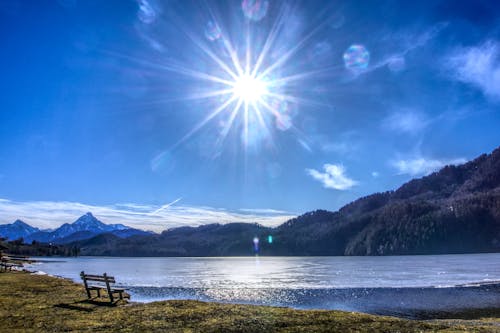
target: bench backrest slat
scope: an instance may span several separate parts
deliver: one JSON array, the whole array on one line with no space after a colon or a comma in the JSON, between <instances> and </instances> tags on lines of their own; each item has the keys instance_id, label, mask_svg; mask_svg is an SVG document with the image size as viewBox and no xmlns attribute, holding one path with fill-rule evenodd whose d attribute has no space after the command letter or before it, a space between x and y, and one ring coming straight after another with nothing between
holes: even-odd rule
<instances>
[{"instance_id":1,"label":"bench backrest slat","mask_svg":"<svg viewBox=\"0 0 500 333\"><path fill-rule=\"evenodd\" d=\"M93 281L104 282L115 283L115 278L111 276L90 275L89 275L85 274L81 275L81 276L83 280L84 279L88 281Z\"/></svg>"},{"instance_id":2,"label":"bench backrest slat","mask_svg":"<svg viewBox=\"0 0 500 333\"><path fill-rule=\"evenodd\" d=\"M97 281L104 282L109 281L107 282L115 283L114 278L112 277L87 277L86 275L85 279L89 281Z\"/></svg>"}]
</instances>

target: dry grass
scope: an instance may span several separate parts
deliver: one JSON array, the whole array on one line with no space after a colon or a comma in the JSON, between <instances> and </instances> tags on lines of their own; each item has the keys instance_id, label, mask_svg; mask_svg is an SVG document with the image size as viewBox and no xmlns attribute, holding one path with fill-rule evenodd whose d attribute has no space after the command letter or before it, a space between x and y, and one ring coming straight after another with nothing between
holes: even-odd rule
<instances>
[{"instance_id":1,"label":"dry grass","mask_svg":"<svg viewBox=\"0 0 500 333\"><path fill-rule=\"evenodd\" d=\"M169 301L140 304L122 302L114 306L107 306L99 302L87 302L82 286L66 280L43 276L31 275L27 273L0 273L0 332L23 332L27 331L40 332L78 331L99 332L237 332L500 332L499 321L446 321L432 322L414 321L356 313L336 311L302 310L274 307L210 303L194 301Z\"/></svg>"}]
</instances>

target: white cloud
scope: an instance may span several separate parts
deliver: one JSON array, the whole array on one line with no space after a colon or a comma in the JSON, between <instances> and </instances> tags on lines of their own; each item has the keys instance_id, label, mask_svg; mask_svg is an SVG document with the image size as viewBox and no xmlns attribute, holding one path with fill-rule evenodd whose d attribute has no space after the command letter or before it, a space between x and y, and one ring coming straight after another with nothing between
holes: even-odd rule
<instances>
[{"instance_id":1,"label":"white cloud","mask_svg":"<svg viewBox=\"0 0 500 333\"><path fill-rule=\"evenodd\" d=\"M449 62L454 78L462 82L467 83L481 90L488 97L496 99L500 99L500 43L495 41L488 41L478 46L460 49L456 50L450 57Z\"/></svg>"},{"instance_id":2,"label":"white cloud","mask_svg":"<svg viewBox=\"0 0 500 333\"><path fill-rule=\"evenodd\" d=\"M410 109L404 109L393 113L383 120L383 127L395 132L412 134L416 134L420 132L425 129L430 122L426 116L420 112Z\"/></svg>"},{"instance_id":3,"label":"white cloud","mask_svg":"<svg viewBox=\"0 0 500 333\"><path fill-rule=\"evenodd\" d=\"M314 169L306 169L306 172L315 179L321 182L325 188L328 188L340 190L345 190L349 189L358 184L358 182L346 176L344 167L342 165L328 164L324 164L323 168L325 172L321 172Z\"/></svg>"},{"instance_id":4,"label":"white cloud","mask_svg":"<svg viewBox=\"0 0 500 333\"><path fill-rule=\"evenodd\" d=\"M380 176L379 172L375 171L374 170L371 174L373 178L378 178Z\"/></svg>"},{"instance_id":5,"label":"white cloud","mask_svg":"<svg viewBox=\"0 0 500 333\"><path fill-rule=\"evenodd\" d=\"M180 206L173 205L180 199L166 205L141 205L130 203L103 206L91 205L74 202L33 201L23 202L0 199L0 223L12 223L15 219L20 219L31 225L41 228L55 228L65 223L70 223L87 212L91 212L103 222L108 224L121 223L132 227L159 232L171 228L183 226L197 226L212 223L227 223L236 222L257 223L267 226L276 226L296 216L294 213L264 209L230 211L225 209L208 207Z\"/></svg>"},{"instance_id":6,"label":"white cloud","mask_svg":"<svg viewBox=\"0 0 500 333\"><path fill-rule=\"evenodd\" d=\"M269 209L239 209L239 211L247 213L253 213L265 215L283 215L290 214L289 212L281 210Z\"/></svg>"},{"instance_id":7,"label":"white cloud","mask_svg":"<svg viewBox=\"0 0 500 333\"><path fill-rule=\"evenodd\" d=\"M422 175L427 175L447 165L462 164L466 162L466 159L460 158L449 160L442 160L419 158L413 158L415 159L400 160L394 161L390 164L397 169L399 174L405 174L413 176Z\"/></svg>"}]
</instances>

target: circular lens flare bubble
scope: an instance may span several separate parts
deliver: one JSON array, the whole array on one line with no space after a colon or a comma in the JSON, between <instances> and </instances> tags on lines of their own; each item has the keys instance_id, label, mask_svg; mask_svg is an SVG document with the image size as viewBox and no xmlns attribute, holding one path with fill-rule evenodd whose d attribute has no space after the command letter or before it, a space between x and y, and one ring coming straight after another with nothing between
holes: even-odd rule
<instances>
[{"instance_id":1,"label":"circular lens flare bubble","mask_svg":"<svg viewBox=\"0 0 500 333\"><path fill-rule=\"evenodd\" d=\"M366 69L368 67L370 58L370 54L366 48L362 45L355 45L350 46L345 52L343 56L344 61L346 69L355 70L353 71Z\"/></svg>"},{"instance_id":2,"label":"circular lens flare bubble","mask_svg":"<svg viewBox=\"0 0 500 333\"><path fill-rule=\"evenodd\" d=\"M274 99L271 104L272 109L275 111L276 128L282 131L286 131L290 129L293 125L293 118L295 115L294 111L290 104L286 101L282 99Z\"/></svg>"},{"instance_id":3,"label":"circular lens flare bubble","mask_svg":"<svg viewBox=\"0 0 500 333\"><path fill-rule=\"evenodd\" d=\"M246 17L254 21L259 21L263 18L264 18L267 13L269 2L266 0L243 0L241 5L242 7L243 12Z\"/></svg>"},{"instance_id":4,"label":"circular lens flare bubble","mask_svg":"<svg viewBox=\"0 0 500 333\"><path fill-rule=\"evenodd\" d=\"M292 120L290 116L285 114L286 115L281 115L277 117L276 118L276 126L279 130L284 131L286 131L290 129L293 125L293 124Z\"/></svg>"},{"instance_id":5,"label":"circular lens flare bubble","mask_svg":"<svg viewBox=\"0 0 500 333\"><path fill-rule=\"evenodd\" d=\"M268 89L265 81L247 74L244 74L237 78L234 83L233 88L233 95L237 98L247 103L254 103L259 101L264 96L268 93Z\"/></svg>"},{"instance_id":6,"label":"circular lens flare bubble","mask_svg":"<svg viewBox=\"0 0 500 333\"><path fill-rule=\"evenodd\" d=\"M218 25L212 21L210 21L206 24L205 31L205 35L208 40L213 41L214 41L220 38L221 36L221 31Z\"/></svg>"}]
</instances>

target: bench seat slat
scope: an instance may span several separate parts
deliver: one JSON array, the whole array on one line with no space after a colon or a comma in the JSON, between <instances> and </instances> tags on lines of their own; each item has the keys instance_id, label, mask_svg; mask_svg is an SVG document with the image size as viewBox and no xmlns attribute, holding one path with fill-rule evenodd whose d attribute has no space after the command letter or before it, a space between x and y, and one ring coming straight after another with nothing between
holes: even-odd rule
<instances>
[{"instance_id":1,"label":"bench seat slat","mask_svg":"<svg viewBox=\"0 0 500 333\"><path fill-rule=\"evenodd\" d=\"M88 289L93 290L106 290L106 286L94 286L90 285L89 284ZM127 289L123 288L111 288L111 291L114 292L123 292Z\"/></svg>"},{"instance_id":2,"label":"bench seat slat","mask_svg":"<svg viewBox=\"0 0 500 333\"><path fill-rule=\"evenodd\" d=\"M104 286L90 285L89 284L88 289L96 290L99 289L103 289L107 287Z\"/></svg>"}]
</instances>

